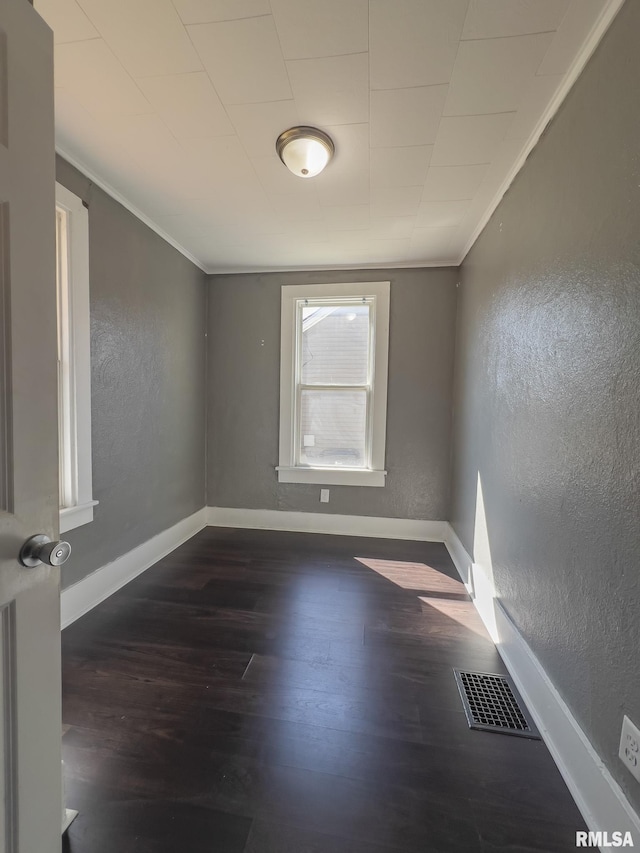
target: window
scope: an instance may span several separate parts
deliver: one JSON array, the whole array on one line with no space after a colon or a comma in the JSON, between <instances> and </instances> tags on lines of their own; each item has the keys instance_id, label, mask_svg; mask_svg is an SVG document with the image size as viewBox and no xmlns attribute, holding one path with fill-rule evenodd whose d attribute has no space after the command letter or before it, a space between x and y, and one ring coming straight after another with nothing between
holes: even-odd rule
<instances>
[{"instance_id":1,"label":"window","mask_svg":"<svg viewBox=\"0 0 640 853\"><path fill-rule=\"evenodd\" d=\"M280 450L277 470L279 482L369 486L384 486L389 310L390 282L282 286L280 421Z\"/></svg>"},{"instance_id":2,"label":"window","mask_svg":"<svg viewBox=\"0 0 640 853\"><path fill-rule=\"evenodd\" d=\"M56 247L57 263L56 274L58 321L58 396L60 488L60 533L93 521L93 506L98 503L92 499L90 366L88 212L81 199L60 185L56 183Z\"/></svg>"}]
</instances>

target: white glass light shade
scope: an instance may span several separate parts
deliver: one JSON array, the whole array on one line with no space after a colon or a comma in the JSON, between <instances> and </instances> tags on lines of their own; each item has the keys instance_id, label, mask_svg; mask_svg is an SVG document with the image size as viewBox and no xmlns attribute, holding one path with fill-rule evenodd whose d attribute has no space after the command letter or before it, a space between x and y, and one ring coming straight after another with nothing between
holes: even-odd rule
<instances>
[{"instance_id":1,"label":"white glass light shade","mask_svg":"<svg viewBox=\"0 0 640 853\"><path fill-rule=\"evenodd\" d=\"M322 143L314 139L300 138L292 141L285 145L282 152L283 161L290 171L301 177L312 177L320 173L326 165L329 159L329 151Z\"/></svg>"},{"instance_id":2,"label":"white glass light shade","mask_svg":"<svg viewBox=\"0 0 640 853\"><path fill-rule=\"evenodd\" d=\"M330 137L318 129L309 127L297 127L286 131L279 136L276 142L276 149L282 161L292 173L300 177L307 178L316 176L323 170L333 155L334 145Z\"/></svg>"}]
</instances>

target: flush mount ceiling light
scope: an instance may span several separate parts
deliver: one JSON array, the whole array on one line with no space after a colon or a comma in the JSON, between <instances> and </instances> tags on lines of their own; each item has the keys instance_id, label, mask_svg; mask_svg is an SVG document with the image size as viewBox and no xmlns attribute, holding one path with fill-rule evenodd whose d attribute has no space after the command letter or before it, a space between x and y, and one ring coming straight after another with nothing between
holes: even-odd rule
<instances>
[{"instance_id":1,"label":"flush mount ceiling light","mask_svg":"<svg viewBox=\"0 0 640 853\"><path fill-rule=\"evenodd\" d=\"M281 160L293 174L305 178L316 176L324 169L333 155L335 148L332 140L327 134L317 128L306 126L298 126L289 129L280 134L276 142L276 150Z\"/></svg>"}]
</instances>

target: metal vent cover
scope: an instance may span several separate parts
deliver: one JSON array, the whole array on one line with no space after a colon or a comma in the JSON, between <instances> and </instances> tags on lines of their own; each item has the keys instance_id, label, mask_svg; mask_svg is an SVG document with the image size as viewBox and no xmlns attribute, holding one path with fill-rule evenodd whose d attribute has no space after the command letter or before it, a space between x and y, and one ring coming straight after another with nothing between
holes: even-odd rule
<instances>
[{"instance_id":1,"label":"metal vent cover","mask_svg":"<svg viewBox=\"0 0 640 853\"><path fill-rule=\"evenodd\" d=\"M534 739L540 739L540 735L510 680L504 675L459 670L454 668L454 674L463 704L469 727L473 729L495 732Z\"/></svg>"}]
</instances>

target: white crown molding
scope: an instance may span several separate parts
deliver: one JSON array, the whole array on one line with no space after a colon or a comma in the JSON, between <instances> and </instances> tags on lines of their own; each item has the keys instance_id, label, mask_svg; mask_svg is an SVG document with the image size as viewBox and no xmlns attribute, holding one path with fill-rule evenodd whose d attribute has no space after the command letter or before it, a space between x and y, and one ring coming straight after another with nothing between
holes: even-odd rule
<instances>
[{"instance_id":1,"label":"white crown molding","mask_svg":"<svg viewBox=\"0 0 640 853\"><path fill-rule=\"evenodd\" d=\"M622 6L626 0L608 0L594 24L590 32L554 95L500 186L469 238L458 260L451 265L460 266L478 238L533 149L550 121L555 115Z\"/></svg>"},{"instance_id":2,"label":"white crown molding","mask_svg":"<svg viewBox=\"0 0 640 853\"><path fill-rule=\"evenodd\" d=\"M212 268L205 271L210 275L229 275L283 273L312 272L318 272L348 270L380 270L439 268L458 268L459 262L453 257L450 261L426 262L402 262L390 265L378 263L344 264L267 268L263 267L249 267L242 269L235 268L231 269L220 269Z\"/></svg>"},{"instance_id":3,"label":"white crown molding","mask_svg":"<svg viewBox=\"0 0 640 853\"><path fill-rule=\"evenodd\" d=\"M117 190L107 181L102 178L85 163L57 144L56 153L132 214L207 275L229 275L308 272L318 272L340 270L364 270L442 268L457 267L460 263L453 258L449 261L427 262L405 262L386 266L379 263L314 265L308 266L272 267L220 268L207 266Z\"/></svg>"},{"instance_id":4,"label":"white crown molding","mask_svg":"<svg viewBox=\"0 0 640 853\"><path fill-rule=\"evenodd\" d=\"M61 591L61 627L65 628L172 551L200 531L206 526L206 512L204 507L198 511L87 576L80 581Z\"/></svg>"},{"instance_id":5,"label":"white crown molding","mask_svg":"<svg viewBox=\"0 0 640 853\"><path fill-rule=\"evenodd\" d=\"M358 536L380 538L443 542L447 526L446 522L409 519L342 515L323 513L314 513L213 507L209 506L207 510L207 522L209 526L256 529Z\"/></svg>"},{"instance_id":6,"label":"white crown molding","mask_svg":"<svg viewBox=\"0 0 640 853\"><path fill-rule=\"evenodd\" d=\"M446 524L445 543L462 580L468 588L475 589L474 603L523 699L526 704L588 827L591 831L631 832L633 838L640 840L640 820L618 784L607 769L548 675L486 582L486 574L467 552L451 526Z\"/></svg>"},{"instance_id":7,"label":"white crown molding","mask_svg":"<svg viewBox=\"0 0 640 853\"><path fill-rule=\"evenodd\" d=\"M56 145L55 152L84 175L103 191L122 206L195 265L204 273L209 273L200 260L197 258L176 240L172 237L153 220L132 203L109 183L98 175L87 165L58 145Z\"/></svg>"},{"instance_id":8,"label":"white crown molding","mask_svg":"<svg viewBox=\"0 0 640 853\"><path fill-rule=\"evenodd\" d=\"M341 270L447 268L460 266L476 241L548 124L558 110L618 12L625 0L608 0L558 89L521 150L517 158L474 229L459 257L435 262L404 262L382 266L378 263L312 265L308 266L278 266L269 268L253 266L233 269L207 266L111 185L83 162L60 146L56 144L56 152L189 260L207 275L227 275L261 273L307 272Z\"/></svg>"}]
</instances>

